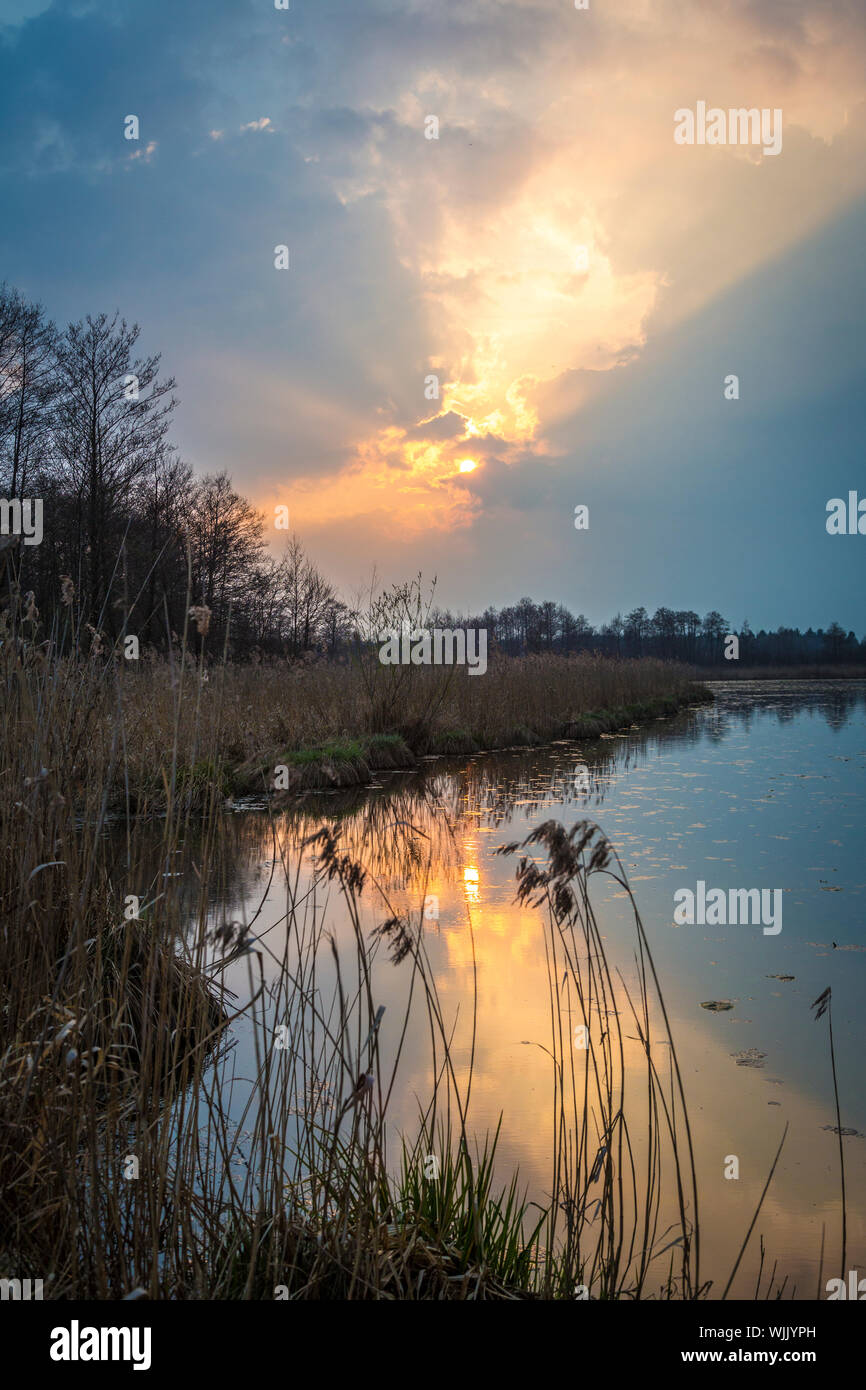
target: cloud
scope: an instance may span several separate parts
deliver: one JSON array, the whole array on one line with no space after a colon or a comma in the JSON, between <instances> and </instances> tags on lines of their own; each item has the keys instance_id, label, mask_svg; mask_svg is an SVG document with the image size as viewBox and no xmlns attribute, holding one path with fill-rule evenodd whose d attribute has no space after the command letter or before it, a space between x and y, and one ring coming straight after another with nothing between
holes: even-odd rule
<instances>
[{"instance_id":1,"label":"cloud","mask_svg":"<svg viewBox=\"0 0 866 1390\"><path fill-rule=\"evenodd\" d=\"M131 151L127 157L128 161L136 161L140 160L145 163L150 163L153 155L157 148L158 141L150 141L145 147Z\"/></svg>"},{"instance_id":2,"label":"cloud","mask_svg":"<svg viewBox=\"0 0 866 1390\"><path fill-rule=\"evenodd\" d=\"M453 411L448 411L444 413L422 421L413 429L406 431L406 438L415 440L440 441L465 436L466 430L466 418Z\"/></svg>"},{"instance_id":3,"label":"cloud","mask_svg":"<svg viewBox=\"0 0 866 1390\"><path fill-rule=\"evenodd\" d=\"M262 503L278 494L344 568L372 560L384 544L397 565L414 544L455 563L455 575L510 578L522 517L539 571L572 583L569 513L583 496L617 496L618 516L654 528L666 525L665 494L643 480L667 476L671 458L689 457L691 499L712 498L726 449L741 449L731 416L699 415L676 440L726 304L740 304L751 394L773 399L779 450L790 442L784 421L805 396L829 400L828 372L846 380L844 299L857 254L846 240L829 276L826 307L803 293L809 258L786 286L792 306L786 344L737 295L743 285L783 318L784 298L768 292L774 271L807 245L816 257L866 192L863 19L850 4L739 0L718 8L687 0L673 11L641 2L580 12L558 0L472 0L464 6L431 6L427 0L371 0L353 8L331 0L278 13L249 0L150 6L148 24L105 0L40 12L0 31L0 194L7 212L0 229L4 273L61 318L119 306L179 379L178 443L198 468L225 468ZM784 151L760 162L746 149L675 146L672 113L697 101L783 109ZM798 335L822 323L812 389L800 368L785 374ZM615 589L614 552L595 554L595 531L581 551ZM143 145L130 156L122 117L138 114ZM640 542L622 564L636 573L651 551ZM274 270L274 245L290 246L291 271ZM659 366L673 342L684 344L677 368ZM428 374L440 377L439 401L425 397ZM439 118L439 140L424 138L428 115ZM460 476L461 457L479 466Z\"/></svg>"}]
</instances>

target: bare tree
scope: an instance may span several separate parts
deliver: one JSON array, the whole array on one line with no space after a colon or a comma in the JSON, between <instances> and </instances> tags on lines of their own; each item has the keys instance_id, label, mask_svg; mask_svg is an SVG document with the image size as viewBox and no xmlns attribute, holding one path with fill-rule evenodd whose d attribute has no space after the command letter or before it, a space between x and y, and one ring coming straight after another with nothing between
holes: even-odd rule
<instances>
[{"instance_id":1,"label":"bare tree","mask_svg":"<svg viewBox=\"0 0 866 1390\"><path fill-rule=\"evenodd\" d=\"M212 647L224 638L230 610L234 613L233 623L238 641L254 639L244 619L255 600L255 575L265 556L264 518L248 501L235 491L226 471L214 475L206 475L193 491L187 517L187 533L192 556L193 595L197 604L203 604L211 610L210 634Z\"/></svg>"},{"instance_id":2,"label":"bare tree","mask_svg":"<svg viewBox=\"0 0 866 1390\"><path fill-rule=\"evenodd\" d=\"M34 475L44 462L49 445L49 429L51 405L57 391L55 348L57 335L53 323L46 321L41 306L31 304L5 285L0 285L0 476L6 496L23 497Z\"/></svg>"},{"instance_id":3,"label":"bare tree","mask_svg":"<svg viewBox=\"0 0 866 1390\"><path fill-rule=\"evenodd\" d=\"M130 513L135 487L167 449L168 418L176 404L173 378L159 381L159 355L134 360L132 354L140 332L116 314L110 319L104 314L68 326L57 343L58 395L54 417L54 441L61 468L76 500L79 551L92 621L112 621L109 594L111 575Z\"/></svg>"},{"instance_id":4,"label":"bare tree","mask_svg":"<svg viewBox=\"0 0 866 1390\"><path fill-rule=\"evenodd\" d=\"M280 566L279 582L284 624L283 635L292 657L314 648L322 639L326 617L335 598L334 591L307 555L299 538L293 534L287 544L286 551Z\"/></svg>"}]
</instances>

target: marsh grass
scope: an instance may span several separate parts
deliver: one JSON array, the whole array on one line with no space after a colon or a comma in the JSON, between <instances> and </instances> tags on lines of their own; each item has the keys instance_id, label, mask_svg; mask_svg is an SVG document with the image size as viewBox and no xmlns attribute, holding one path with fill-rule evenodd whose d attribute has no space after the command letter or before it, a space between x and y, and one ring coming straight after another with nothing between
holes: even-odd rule
<instances>
[{"instance_id":1,"label":"marsh grass","mask_svg":"<svg viewBox=\"0 0 866 1390\"><path fill-rule=\"evenodd\" d=\"M124 661L118 648L89 659L86 677L80 661L49 658L50 646L28 640L28 661L51 663L53 730L44 735L48 752L62 753L65 789L81 801L98 781L111 811L165 812L170 792L176 810L204 810L212 791L217 799L272 790L274 766L286 763L292 770L292 789L364 783L378 770L411 766L418 755L471 753L483 749L538 745L560 737L593 738L640 721L669 716L687 704L709 698L687 668L655 660L613 661L593 656L492 657L485 676L470 678L464 668L414 667L385 723L378 685L394 668L366 671L369 662L268 662L210 665L180 645L166 658L145 650L138 662ZM90 703L86 721L76 703L84 698Z\"/></svg>"},{"instance_id":2,"label":"marsh grass","mask_svg":"<svg viewBox=\"0 0 866 1390\"><path fill-rule=\"evenodd\" d=\"M444 1014L427 951L423 916L396 913L381 882L326 823L308 837L303 856L314 866L311 885L280 850L272 811L275 875L285 885L285 916L270 928L232 919L221 879L223 760L249 750L256 721L274 716L287 673L211 671L182 644L168 667L133 674L106 650L76 662L53 660L11 593L0 634L3 701L0 749L0 971L5 982L0 1043L0 1267L8 1277L40 1277L52 1298L122 1299L137 1290L152 1298L485 1299L572 1298L580 1287L596 1298L701 1297L697 1189L683 1090L664 1006L642 924L619 863L598 828L585 821L569 832L549 821L518 848L546 852L544 866L526 853L518 865L517 894L538 907L550 982L551 1171L547 1202L529 1203L517 1175L497 1176L497 1132L477 1144L470 1114L476 1026L473 1014L468 1066L455 1064L452 1021ZM591 881L596 874L614 875L630 897L635 961L630 985L609 961L591 904ZM388 1113L399 1087L406 1033L419 1010L429 1032L429 1093L420 1101L415 1136L393 1133ZM538 675L529 663L493 675L509 730L522 728ZM588 711L626 704L633 675L577 664L596 684ZM383 970L402 972L403 1012L389 1018L386 1049L377 982ZM145 808L160 805L158 870L146 853L133 805ZM252 1075L237 1075L231 1024L242 1023L252 1039ZM348 923L348 944L331 933L323 905L337 892ZM334 672L323 672L317 697L346 709ZM361 901L374 902L381 923L372 936L362 928ZM570 1043L575 1017L588 1026L589 1044L579 1053ZM279 718L301 717L311 698L298 692ZM651 665L639 682L660 692L669 677ZM109 805L121 786L125 813L109 828ZM456 708L450 729L472 728L472 709ZM412 826L399 830L418 862ZM627 1007L636 1050L619 1021ZM255 694L257 717L237 720ZM561 668L573 698L574 667ZM130 895L138 899L138 916L127 918ZM460 698L479 701L471 680Z\"/></svg>"}]
</instances>

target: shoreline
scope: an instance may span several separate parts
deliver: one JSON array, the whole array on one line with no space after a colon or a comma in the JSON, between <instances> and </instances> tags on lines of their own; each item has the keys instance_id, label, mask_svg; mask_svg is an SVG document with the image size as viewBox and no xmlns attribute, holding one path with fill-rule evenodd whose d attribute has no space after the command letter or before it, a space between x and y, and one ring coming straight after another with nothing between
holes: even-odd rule
<instances>
[{"instance_id":1,"label":"shoreline","mask_svg":"<svg viewBox=\"0 0 866 1390\"><path fill-rule=\"evenodd\" d=\"M608 709L589 711L563 723L550 738L527 726L513 731L501 741L480 740L467 730L444 730L414 741L415 746L399 733L358 735L299 750L285 751L276 750L233 768L224 765L219 769L221 786L229 799L266 794L277 807L306 792L361 787L374 782L376 773L387 771L414 771L423 758L545 747L559 740L590 741L606 735L639 728L642 721L671 718L692 705L713 703L715 697L705 686L696 684L691 690Z\"/></svg>"},{"instance_id":2,"label":"shoreline","mask_svg":"<svg viewBox=\"0 0 866 1390\"><path fill-rule=\"evenodd\" d=\"M707 684L718 684L739 682L832 681L841 684L866 680L866 667L860 666L796 665L787 668L782 666L745 667L738 670L730 670L723 668L707 668L701 677L701 682Z\"/></svg>"}]
</instances>

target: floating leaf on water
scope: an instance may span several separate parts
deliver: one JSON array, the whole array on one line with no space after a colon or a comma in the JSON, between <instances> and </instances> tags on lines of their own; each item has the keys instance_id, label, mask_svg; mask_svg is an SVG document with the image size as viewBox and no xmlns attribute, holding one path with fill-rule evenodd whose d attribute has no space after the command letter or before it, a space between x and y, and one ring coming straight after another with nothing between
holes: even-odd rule
<instances>
[{"instance_id":1,"label":"floating leaf on water","mask_svg":"<svg viewBox=\"0 0 866 1390\"><path fill-rule=\"evenodd\" d=\"M787 982L795 980L794 975L775 974L767 975L766 978L774 979L780 981Z\"/></svg>"},{"instance_id":2,"label":"floating leaf on water","mask_svg":"<svg viewBox=\"0 0 866 1390\"><path fill-rule=\"evenodd\" d=\"M749 1047L741 1052L731 1052L735 1062L737 1062L737 1066L763 1066L763 1061L766 1057L766 1052L759 1052L757 1047Z\"/></svg>"},{"instance_id":3,"label":"floating leaf on water","mask_svg":"<svg viewBox=\"0 0 866 1390\"><path fill-rule=\"evenodd\" d=\"M822 1129L844 1137L866 1137L854 1128L846 1127L838 1128L840 1127L829 1125L823 1125Z\"/></svg>"},{"instance_id":4,"label":"floating leaf on water","mask_svg":"<svg viewBox=\"0 0 866 1390\"><path fill-rule=\"evenodd\" d=\"M723 1011L732 1009L734 1005L733 1001L725 1000L718 1000L716 1001L708 1001L702 1002L700 1006L705 1009L712 1011Z\"/></svg>"}]
</instances>

